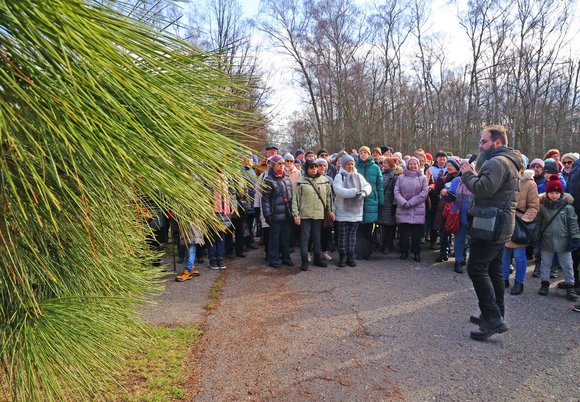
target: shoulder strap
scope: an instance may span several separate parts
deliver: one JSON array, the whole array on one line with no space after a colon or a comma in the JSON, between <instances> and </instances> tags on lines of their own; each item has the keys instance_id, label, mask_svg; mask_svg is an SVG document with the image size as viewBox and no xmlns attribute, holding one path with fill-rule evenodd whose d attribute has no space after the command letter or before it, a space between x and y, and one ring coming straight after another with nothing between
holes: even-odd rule
<instances>
[{"instance_id":1,"label":"shoulder strap","mask_svg":"<svg viewBox=\"0 0 580 402\"><path fill-rule=\"evenodd\" d=\"M552 217L546 226L542 229L539 237L541 238L546 229L547 229L554 220L567 204L565 202L557 211Z\"/></svg>"},{"instance_id":2,"label":"shoulder strap","mask_svg":"<svg viewBox=\"0 0 580 402\"><path fill-rule=\"evenodd\" d=\"M325 209L326 209L326 205L321 196L320 193L314 184L309 180L308 181L308 182L312 187L316 193L324 208Z\"/></svg>"}]
</instances>

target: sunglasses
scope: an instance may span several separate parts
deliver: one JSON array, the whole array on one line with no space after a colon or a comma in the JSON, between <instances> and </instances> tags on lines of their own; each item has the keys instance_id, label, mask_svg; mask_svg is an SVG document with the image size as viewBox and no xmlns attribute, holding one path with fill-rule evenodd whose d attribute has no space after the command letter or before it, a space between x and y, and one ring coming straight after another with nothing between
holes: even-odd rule
<instances>
[{"instance_id":1,"label":"sunglasses","mask_svg":"<svg viewBox=\"0 0 580 402\"><path fill-rule=\"evenodd\" d=\"M284 163L282 162L277 162L274 164L279 165L284 165Z\"/></svg>"},{"instance_id":2,"label":"sunglasses","mask_svg":"<svg viewBox=\"0 0 580 402\"><path fill-rule=\"evenodd\" d=\"M308 168L310 169L317 168L320 166L315 164L313 165L312 165Z\"/></svg>"},{"instance_id":3,"label":"sunglasses","mask_svg":"<svg viewBox=\"0 0 580 402\"><path fill-rule=\"evenodd\" d=\"M571 164L574 162L572 161L563 161L562 164L567 165Z\"/></svg>"},{"instance_id":4,"label":"sunglasses","mask_svg":"<svg viewBox=\"0 0 580 402\"><path fill-rule=\"evenodd\" d=\"M382 165L383 163L383 161L380 161L377 163Z\"/></svg>"}]
</instances>

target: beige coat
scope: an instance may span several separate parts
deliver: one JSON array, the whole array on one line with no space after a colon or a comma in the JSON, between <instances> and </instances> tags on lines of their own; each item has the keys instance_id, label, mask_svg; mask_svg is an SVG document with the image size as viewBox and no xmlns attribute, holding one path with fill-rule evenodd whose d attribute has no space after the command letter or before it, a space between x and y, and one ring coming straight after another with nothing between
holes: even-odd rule
<instances>
[{"instance_id":1,"label":"beige coat","mask_svg":"<svg viewBox=\"0 0 580 402\"><path fill-rule=\"evenodd\" d=\"M516 208L524 212L515 211L516 213L524 222L530 222L535 219L539 211L540 203L536 184L533 179L534 175L534 170L525 170L520 179L518 196ZM510 240L505 245L505 247L514 248L525 247L525 245L515 243Z\"/></svg>"}]
</instances>

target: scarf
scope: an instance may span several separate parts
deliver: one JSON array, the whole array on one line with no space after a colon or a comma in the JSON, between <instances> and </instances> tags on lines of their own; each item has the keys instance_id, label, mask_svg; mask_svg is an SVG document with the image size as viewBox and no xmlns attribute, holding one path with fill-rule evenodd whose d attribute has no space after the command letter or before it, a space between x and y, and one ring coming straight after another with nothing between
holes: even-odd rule
<instances>
[{"instance_id":1,"label":"scarf","mask_svg":"<svg viewBox=\"0 0 580 402\"><path fill-rule=\"evenodd\" d=\"M343 179L343 187L350 189L355 188L359 191L362 190L363 185L362 184L361 175L357 172L347 173L345 170L340 173ZM343 207L345 212L349 214L353 214L359 212L361 208L364 201L363 198L354 197L352 198L344 199Z\"/></svg>"}]
</instances>

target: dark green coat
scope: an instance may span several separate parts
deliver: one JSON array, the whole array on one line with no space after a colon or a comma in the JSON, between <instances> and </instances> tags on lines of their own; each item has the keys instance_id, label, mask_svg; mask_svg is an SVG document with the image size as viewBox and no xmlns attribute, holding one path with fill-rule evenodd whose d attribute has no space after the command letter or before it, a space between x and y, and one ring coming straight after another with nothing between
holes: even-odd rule
<instances>
[{"instance_id":1,"label":"dark green coat","mask_svg":"<svg viewBox=\"0 0 580 402\"><path fill-rule=\"evenodd\" d=\"M569 251L568 247L570 239L580 239L580 233L576 214L572 205L573 199L569 194L565 194L562 198L556 202L550 202L544 193L540 198L540 210L536 219L540 222L543 233L541 240L541 250L549 251L557 253ZM549 225L547 225L557 212L558 214ZM560 210L561 205L565 206Z\"/></svg>"},{"instance_id":2,"label":"dark green coat","mask_svg":"<svg viewBox=\"0 0 580 402\"><path fill-rule=\"evenodd\" d=\"M363 215L362 223L373 223L377 221L379 216L379 209L384 203L383 180L383 176L380 168L374 161L372 157L370 157L364 162L359 159L356 162L356 166L357 172L364 176L365 180L371 185L372 189L371 194L367 195L364 200Z\"/></svg>"}]
</instances>

